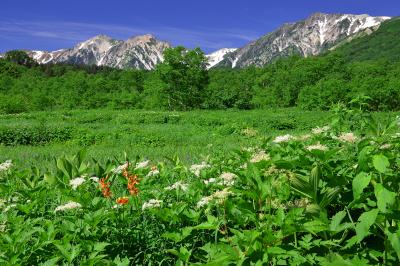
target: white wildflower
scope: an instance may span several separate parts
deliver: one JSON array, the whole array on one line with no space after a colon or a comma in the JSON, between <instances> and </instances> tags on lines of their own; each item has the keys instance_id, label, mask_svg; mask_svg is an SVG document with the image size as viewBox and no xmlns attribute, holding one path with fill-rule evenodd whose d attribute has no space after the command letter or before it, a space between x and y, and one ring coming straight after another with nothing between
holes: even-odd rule
<instances>
[{"instance_id":1,"label":"white wildflower","mask_svg":"<svg viewBox=\"0 0 400 266\"><path fill-rule=\"evenodd\" d=\"M13 165L13 164L11 160L8 160L0 164L0 172L4 171L8 171Z\"/></svg>"},{"instance_id":2,"label":"white wildflower","mask_svg":"<svg viewBox=\"0 0 400 266\"><path fill-rule=\"evenodd\" d=\"M202 162L201 164L193 165L190 167L190 171L196 175L196 176L200 176L201 169L202 170L206 168L208 168L211 166L206 163L207 162Z\"/></svg>"},{"instance_id":3,"label":"white wildflower","mask_svg":"<svg viewBox=\"0 0 400 266\"><path fill-rule=\"evenodd\" d=\"M209 204L211 201L216 200L217 202L217 203L221 204L225 201L228 196L232 194L233 193L229 191L229 188L225 188L225 189L218 191L217 191L213 194L209 196L206 196L200 199L200 200L197 204L197 208L200 208L204 206Z\"/></svg>"},{"instance_id":4,"label":"white wildflower","mask_svg":"<svg viewBox=\"0 0 400 266\"><path fill-rule=\"evenodd\" d=\"M287 135L279 136L276 137L273 141L274 143L278 143L289 142L289 141L294 139L294 137L292 135L288 134Z\"/></svg>"},{"instance_id":5,"label":"white wildflower","mask_svg":"<svg viewBox=\"0 0 400 266\"><path fill-rule=\"evenodd\" d=\"M311 136L310 134L306 134L304 135L303 135L295 137L296 140L303 141L307 140L312 137Z\"/></svg>"},{"instance_id":6,"label":"white wildflower","mask_svg":"<svg viewBox=\"0 0 400 266\"><path fill-rule=\"evenodd\" d=\"M149 177L159 175L160 172L159 171L156 167L155 169L153 169L150 171L149 172L147 175L147 177Z\"/></svg>"},{"instance_id":7,"label":"white wildflower","mask_svg":"<svg viewBox=\"0 0 400 266\"><path fill-rule=\"evenodd\" d=\"M142 210L148 209L151 208L160 208L162 201L160 200L152 199L147 202L145 202L142 206Z\"/></svg>"},{"instance_id":8,"label":"white wildflower","mask_svg":"<svg viewBox=\"0 0 400 266\"><path fill-rule=\"evenodd\" d=\"M209 204L209 203L212 199L212 197L210 196L205 196L207 197L202 197L198 203L197 204L197 208L201 208Z\"/></svg>"},{"instance_id":9,"label":"white wildflower","mask_svg":"<svg viewBox=\"0 0 400 266\"><path fill-rule=\"evenodd\" d=\"M263 150L259 151L258 153L254 154L250 160L251 163L257 163L257 162L270 160L270 155L268 154Z\"/></svg>"},{"instance_id":10,"label":"white wildflower","mask_svg":"<svg viewBox=\"0 0 400 266\"><path fill-rule=\"evenodd\" d=\"M81 185L85 182L85 178L81 177L76 177L78 178L75 178L71 180L70 179L69 185L73 188L71 189L75 190Z\"/></svg>"},{"instance_id":11,"label":"white wildflower","mask_svg":"<svg viewBox=\"0 0 400 266\"><path fill-rule=\"evenodd\" d=\"M54 211L54 212L70 210L70 209L81 208L82 206L81 204L76 202L71 201L63 205L58 206Z\"/></svg>"},{"instance_id":12,"label":"white wildflower","mask_svg":"<svg viewBox=\"0 0 400 266\"><path fill-rule=\"evenodd\" d=\"M11 202L18 202L19 201L19 197L18 196L14 196L11 198Z\"/></svg>"},{"instance_id":13,"label":"white wildflower","mask_svg":"<svg viewBox=\"0 0 400 266\"><path fill-rule=\"evenodd\" d=\"M98 183L99 182L99 178L95 176L91 177L90 180L92 180L94 182Z\"/></svg>"},{"instance_id":14,"label":"white wildflower","mask_svg":"<svg viewBox=\"0 0 400 266\"><path fill-rule=\"evenodd\" d=\"M352 143L356 142L357 138L357 136L356 136L351 132L349 133L343 133L338 137L336 138L339 140L343 142L347 142Z\"/></svg>"},{"instance_id":15,"label":"white wildflower","mask_svg":"<svg viewBox=\"0 0 400 266\"><path fill-rule=\"evenodd\" d=\"M321 128L319 127L312 129L312 133L315 134L321 134L326 132L330 130L330 127L329 126L326 126L322 127Z\"/></svg>"},{"instance_id":16,"label":"white wildflower","mask_svg":"<svg viewBox=\"0 0 400 266\"><path fill-rule=\"evenodd\" d=\"M323 145L318 142L317 144L307 146L306 148L308 151L317 150L324 151L328 150L328 147L324 145Z\"/></svg>"},{"instance_id":17,"label":"white wildflower","mask_svg":"<svg viewBox=\"0 0 400 266\"><path fill-rule=\"evenodd\" d=\"M179 181L175 183L170 186L166 187L165 190L177 190L179 189L183 191L187 191L188 189L188 185L184 183L183 183L180 181Z\"/></svg>"},{"instance_id":18,"label":"white wildflower","mask_svg":"<svg viewBox=\"0 0 400 266\"><path fill-rule=\"evenodd\" d=\"M18 205L16 204L11 204L7 206L5 207L7 208L4 208L3 212L7 212L12 208L14 208Z\"/></svg>"},{"instance_id":19,"label":"white wildflower","mask_svg":"<svg viewBox=\"0 0 400 266\"><path fill-rule=\"evenodd\" d=\"M207 180L203 180L204 184L208 185L212 183L215 183L216 181L216 179L215 178L211 178Z\"/></svg>"},{"instance_id":20,"label":"white wildflower","mask_svg":"<svg viewBox=\"0 0 400 266\"><path fill-rule=\"evenodd\" d=\"M122 173L122 171L126 169L127 167L128 169L129 163L130 162L125 162L125 163L113 169L112 170L113 173L118 174Z\"/></svg>"},{"instance_id":21,"label":"white wildflower","mask_svg":"<svg viewBox=\"0 0 400 266\"><path fill-rule=\"evenodd\" d=\"M0 232L5 232L7 228L5 220L4 222L0 223Z\"/></svg>"},{"instance_id":22,"label":"white wildflower","mask_svg":"<svg viewBox=\"0 0 400 266\"><path fill-rule=\"evenodd\" d=\"M237 176L233 173L227 172L225 172L221 174L220 177L222 180L222 185L229 186L235 185L234 184L235 180Z\"/></svg>"},{"instance_id":23,"label":"white wildflower","mask_svg":"<svg viewBox=\"0 0 400 266\"><path fill-rule=\"evenodd\" d=\"M393 146L392 145L388 143L386 144L381 145L379 149L384 150L389 149Z\"/></svg>"},{"instance_id":24,"label":"white wildflower","mask_svg":"<svg viewBox=\"0 0 400 266\"><path fill-rule=\"evenodd\" d=\"M138 169L147 168L150 162L149 160L147 160L137 163L135 169Z\"/></svg>"}]
</instances>

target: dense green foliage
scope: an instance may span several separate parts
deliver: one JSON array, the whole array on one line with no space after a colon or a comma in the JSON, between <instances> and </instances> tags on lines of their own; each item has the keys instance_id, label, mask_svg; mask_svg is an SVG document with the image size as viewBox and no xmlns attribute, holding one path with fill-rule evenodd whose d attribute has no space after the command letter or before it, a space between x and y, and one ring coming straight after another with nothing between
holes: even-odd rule
<instances>
[{"instance_id":1,"label":"dense green foliage","mask_svg":"<svg viewBox=\"0 0 400 266\"><path fill-rule=\"evenodd\" d=\"M144 161L127 156L116 161L109 152L109 159L101 161L85 157L85 152L81 151L74 156L56 156L52 167L45 169L34 167L27 169L9 161L0 164L0 260L3 265L117 265L360 265L398 265L400 260L399 192L400 152L399 120L378 119L357 109L349 110L342 106L337 106L330 127L319 127L305 133L264 138L262 142L248 148L220 155L214 150L199 164L189 166L177 158L166 161ZM149 114L144 120L162 118L158 115ZM247 130L248 137L254 138L254 134ZM204 123L213 121L209 116Z\"/></svg>"},{"instance_id":2,"label":"dense green foliage","mask_svg":"<svg viewBox=\"0 0 400 266\"><path fill-rule=\"evenodd\" d=\"M75 153L83 147L87 147L88 155L99 160L105 160L112 154L121 156L125 151L130 158L145 154L150 159L157 160L169 157L179 156L181 160L187 163L202 159L210 153L221 155L228 153L235 149L259 144L265 138L270 135L281 134L289 132L301 132L309 130L317 123L328 121L332 114L328 112L307 112L294 109L285 109L240 111L229 110L223 111L204 111L178 112L130 110L85 110L40 112L12 115L0 115L0 161L11 159L17 164L26 167L35 166L41 168L51 167L52 162L49 158ZM379 117L389 116L389 113L381 113Z\"/></svg>"},{"instance_id":3,"label":"dense green foliage","mask_svg":"<svg viewBox=\"0 0 400 266\"><path fill-rule=\"evenodd\" d=\"M197 71L181 70L169 71L170 66L160 65L156 72L102 68L90 66L80 67L61 65L45 65L30 67L15 64L4 60L0 60L0 113L17 113L40 110L109 108L114 109L138 108L143 109L190 109L194 108L217 109L233 108L246 109L272 107L286 107L299 106L304 109L328 109L334 104L340 102L346 103L356 96L368 96L370 110L400 110L400 63L387 61L366 61L349 63L339 54L330 54L325 56L305 58L295 57L278 61L263 68L251 68L240 70L232 70L218 69L209 71L208 76L203 68ZM171 77L175 83L166 80Z\"/></svg>"},{"instance_id":4,"label":"dense green foliage","mask_svg":"<svg viewBox=\"0 0 400 266\"><path fill-rule=\"evenodd\" d=\"M156 77L162 83L159 85L162 89L158 92L161 96L166 98L168 109L173 110L186 110L196 108L200 108L204 100L205 93L202 91L207 87L208 83L207 60L203 52L198 48L191 50L187 50L181 46L177 46L179 47L166 49L164 53L164 61L157 65L155 72Z\"/></svg>"}]
</instances>

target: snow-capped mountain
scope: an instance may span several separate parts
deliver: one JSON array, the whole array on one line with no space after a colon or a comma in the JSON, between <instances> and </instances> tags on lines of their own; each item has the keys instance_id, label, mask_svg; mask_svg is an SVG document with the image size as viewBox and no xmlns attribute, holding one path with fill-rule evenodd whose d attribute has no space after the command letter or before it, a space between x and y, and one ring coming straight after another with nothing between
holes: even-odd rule
<instances>
[{"instance_id":1,"label":"snow-capped mountain","mask_svg":"<svg viewBox=\"0 0 400 266\"><path fill-rule=\"evenodd\" d=\"M208 58L208 62L209 64L208 68L211 68L216 65L223 60L225 56L229 53L233 52L237 50L237 48L223 48L205 56Z\"/></svg>"},{"instance_id":2,"label":"snow-capped mountain","mask_svg":"<svg viewBox=\"0 0 400 266\"><path fill-rule=\"evenodd\" d=\"M92 64L100 66L107 66L119 68L132 68L149 70L154 69L155 65L163 61L163 51L171 46L166 42L160 41L151 35L136 36L124 41L120 40L116 40L104 35L100 35L78 44L74 48L60 50L51 52L39 51L31 51L27 53L39 63L43 64L50 63Z\"/></svg>"},{"instance_id":3,"label":"snow-capped mountain","mask_svg":"<svg viewBox=\"0 0 400 266\"><path fill-rule=\"evenodd\" d=\"M391 18L389 17L372 17L368 15L330 14L316 13L305 20L294 23L289 23L285 24L275 31L268 34L253 42L226 55L222 61L215 66L220 67L244 67L252 65L262 66L279 58L296 54L303 56L317 55L345 40L363 33L369 33L377 29L383 21Z\"/></svg>"}]
</instances>

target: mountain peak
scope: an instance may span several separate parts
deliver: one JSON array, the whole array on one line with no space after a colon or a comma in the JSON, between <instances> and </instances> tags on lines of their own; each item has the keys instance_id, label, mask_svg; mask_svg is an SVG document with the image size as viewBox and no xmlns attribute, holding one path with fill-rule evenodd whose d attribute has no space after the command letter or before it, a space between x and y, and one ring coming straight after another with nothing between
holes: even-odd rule
<instances>
[{"instance_id":1,"label":"mountain peak","mask_svg":"<svg viewBox=\"0 0 400 266\"><path fill-rule=\"evenodd\" d=\"M128 39L127 42L144 42L142 43L150 42L154 40L156 40L155 36L151 34L146 34L144 35L134 36Z\"/></svg>"}]
</instances>

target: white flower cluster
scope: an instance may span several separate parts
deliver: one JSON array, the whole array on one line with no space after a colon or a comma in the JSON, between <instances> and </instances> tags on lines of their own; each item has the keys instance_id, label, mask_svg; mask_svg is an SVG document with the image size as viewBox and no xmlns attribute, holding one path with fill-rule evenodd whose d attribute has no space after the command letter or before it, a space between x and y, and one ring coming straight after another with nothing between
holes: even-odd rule
<instances>
[{"instance_id":1,"label":"white flower cluster","mask_svg":"<svg viewBox=\"0 0 400 266\"><path fill-rule=\"evenodd\" d=\"M82 206L81 204L76 202L71 201L63 205L58 206L54 211L54 212L70 210L71 209L81 208Z\"/></svg>"},{"instance_id":2,"label":"white flower cluster","mask_svg":"<svg viewBox=\"0 0 400 266\"><path fill-rule=\"evenodd\" d=\"M19 202L19 198L15 196L8 200L2 199L0 199L0 209L4 209L2 211L3 213L8 212L11 208L15 208L17 205L18 200ZM27 203L29 201L28 199Z\"/></svg>"},{"instance_id":3,"label":"white flower cluster","mask_svg":"<svg viewBox=\"0 0 400 266\"><path fill-rule=\"evenodd\" d=\"M159 171L156 167L155 169L150 170L148 174L147 173L147 177L149 177L159 175L160 172Z\"/></svg>"},{"instance_id":4,"label":"white flower cluster","mask_svg":"<svg viewBox=\"0 0 400 266\"><path fill-rule=\"evenodd\" d=\"M4 222L0 223L0 232L5 232L7 228L6 223L6 221L2 221Z\"/></svg>"},{"instance_id":5,"label":"white flower cluster","mask_svg":"<svg viewBox=\"0 0 400 266\"><path fill-rule=\"evenodd\" d=\"M339 141L351 143L355 143L357 140L358 139L357 136L353 135L355 134L351 132L348 133L343 133L338 137L335 138L339 140Z\"/></svg>"},{"instance_id":6,"label":"white flower cluster","mask_svg":"<svg viewBox=\"0 0 400 266\"><path fill-rule=\"evenodd\" d=\"M300 141L304 141L309 139L310 137L311 139L311 135L310 134L306 134L304 135L303 135L295 137L296 140Z\"/></svg>"},{"instance_id":7,"label":"white flower cluster","mask_svg":"<svg viewBox=\"0 0 400 266\"><path fill-rule=\"evenodd\" d=\"M188 185L184 183L183 183L180 181L179 181L175 183L170 186L166 187L165 190L178 190L178 189L183 191L187 191L188 189Z\"/></svg>"},{"instance_id":8,"label":"white flower cluster","mask_svg":"<svg viewBox=\"0 0 400 266\"><path fill-rule=\"evenodd\" d=\"M7 171L13 166L13 164L11 160L8 160L0 164L0 172Z\"/></svg>"},{"instance_id":9,"label":"white flower cluster","mask_svg":"<svg viewBox=\"0 0 400 266\"><path fill-rule=\"evenodd\" d=\"M214 183L218 184L219 185L229 186L233 186L235 182L235 180L237 176L233 173L227 172L225 172L221 174L218 179L216 178L211 178L202 182L206 185L208 185Z\"/></svg>"},{"instance_id":10,"label":"white flower cluster","mask_svg":"<svg viewBox=\"0 0 400 266\"><path fill-rule=\"evenodd\" d=\"M125 163L113 169L112 168L112 172L115 174L118 174L123 173L121 172L129 166L129 162L125 162Z\"/></svg>"},{"instance_id":11,"label":"white flower cluster","mask_svg":"<svg viewBox=\"0 0 400 266\"><path fill-rule=\"evenodd\" d=\"M206 168L208 168L211 166L205 162L200 163L202 164L193 165L190 167L190 171L196 175L196 176L200 176L201 169L202 170Z\"/></svg>"},{"instance_id":12,"label":"white flower cluster","mask_svg":"<svg viewBox=\"0 0 400 266\"><path fill-rule=\"evenodd\" d=\"M147 202L145 202L142 206L142 210L154 208L160 208L162 201L160 200L152 199Z\"/></svg>"},{"instance_id":13,"label":"white flower cluster","mask_svg":"<svg viewBox=\"0 0 400 266\"><path fill-rule=\"evenodd\" d=\"M226 172L225 172L220 175L220 179L222 180L222 185L229 186L233 186L235 182L235 180L237 177L234 173Z\"/></svg>"},{"instance_id":14,"label":"white flower cluster","mask_svg":"<svg viewBox=\"0 0 400 266\"><path fill-rule=\"evenodd\" d=\"M253 154L253 155L250 160L251 163L256 163L262 161L266 161L270 160L270 155L268 154L263 150L262 150L257 153Z\"/></svg>"},{"instance_id":15,"label":"white flower cluster","mask_svg":"<svg viewBox=\"0 0 400 266\"><path fill-rule=\"evenodd\" d=\"M85 182L85 178L83 177L76 177L78 178L71 179L69 183L69 185L73 188L71 189L75 190L81 185Z\"/></svg>"},{"instance_id":16,"label":"white flower cluster","mask_svg":"<svg viewBox=\"0 0 400 266\"><path fill-rule=\"evenodd\" d=\"M147 160L137 163L135 169L141 169L146 168L148 167L150 162L149 160Z\"/></svg>"},{"instance_id":17,"label":"white flower cluster","mask_svg":"<svg viewBox=\"0 0 400 266\"><path fill-rule=\"evenodd\" d=\"M215 200L220 204L221 204L225 201L228 196L232 194L233 193L229 191L229 188L225 188L225 189L218 191L217 191L213 194L209 196L206 196L200 199L200 200L197 204L197 208L199 208L203 207L207 205L212 201Z\"/></svg>"},{"instance_id":18,"label":"white flower cluster","mask_svg":"<svg viewBox=\"0 0 400 266\"><path fill-rule=\"evenodd\" d=\"M392 146L391 144L387 143L388 144L384 144L379 147L379 149L384 150L390 149Z\"/></svg>"},{"instance_id":19,"label":"white flower cluster","mask_svg":"<svg viewBox=\"0 0 400 266\"><path fill-rule=\"evenodd\" d=\"M330 127L329 126L325 126L323 127L319 127L312 129L312 133L315 134L321 134L326 132L330 130Z\"/></svg>"},{"instance_id":20,"label":"white flower cluster","mask_svg":"<svg viewBox=\"0 0 400 266\"><path fill-rule=\"evenodd\" d=\"M306 148L308 151L317 150L324 151L328 150L328 147L324 145L323 145L318 142L317 144L307 146Z\"/></svg>"},{"instance_id":21,"label":"white flower cluster","mask_svg":"<svg viewBox=\"0 0 400 266\"><path fill-rule=\"evenodd\" d=\"M278 136L272 141L275 143L280 143L289 142L291 140L295 139L292 135L288 134L286 134L288 135Z\"/></svg>"},{"instance_id":22,"label":"white flower cluster","mask_svg":"<svg viewBox=\"0 0 400 266\"><path fill-rule=\"evenodd\" d=\"M92 177L88 179L92 180L94 182L98 183L99 182L99 178L95 176Z\"/></svg>"}]
</instances>

